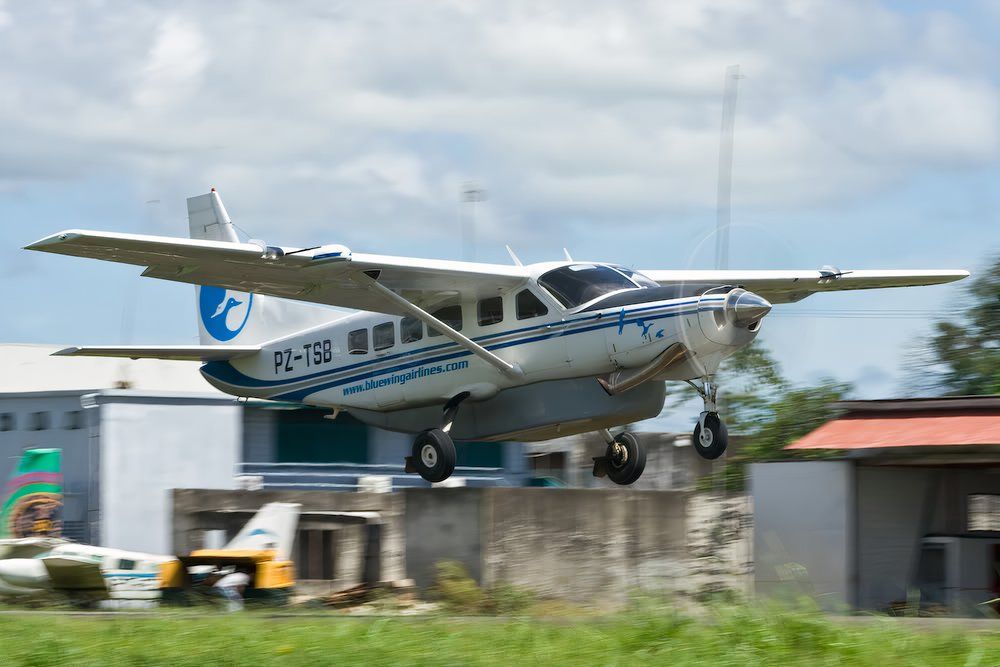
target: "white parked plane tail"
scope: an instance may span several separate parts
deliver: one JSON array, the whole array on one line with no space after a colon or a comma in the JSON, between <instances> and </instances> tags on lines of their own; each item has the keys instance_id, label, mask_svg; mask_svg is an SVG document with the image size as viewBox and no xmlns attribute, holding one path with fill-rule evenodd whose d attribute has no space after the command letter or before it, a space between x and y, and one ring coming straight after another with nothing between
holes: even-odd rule
<instances>
[{"instance_id":1,"label":"white parked plane tail","mask_svg":"<svg viewBox=\"0 0 1000 667\"><path fill-rule=\"evenodd\" d=\"M295 332L331 322L341 315L328 307L218 287L196 286L199 339L203 346L253 345L276 339ZM187 199L190 234L191 239L240 243L239 236L215 188L208 193ZM262 258L274 251L261 242L250 240L251 244L260 245Z\"/></svg>"},{"instance_id":2,"label":"white parked plane tail","mask_svg":"<svg viewBox=\"0 0 1000 667\"><path fill-rule=\"evenodd\" d=\"M264 505L244 526L240 531L223 549L228 550L271 550L276 551L276 560L286 560L290 559L299 517L301 504L273 502Z\"/></svg>"}]
</instances>

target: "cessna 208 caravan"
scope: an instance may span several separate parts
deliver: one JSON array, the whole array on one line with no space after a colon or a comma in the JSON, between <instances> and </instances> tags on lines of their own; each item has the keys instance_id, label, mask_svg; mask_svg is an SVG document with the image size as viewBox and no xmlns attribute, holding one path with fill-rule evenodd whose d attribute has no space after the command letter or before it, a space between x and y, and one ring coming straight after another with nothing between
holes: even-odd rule
<instances>
[{"instance_id":1,"label":"cessna 208 caravan","mask_svg":"<svg viewBox=\"0 0 1000 667\"><path fill-rule=\"evenodd\" d=\"M187 199L191 239L79 230L62 231L29 245L26 249L140 265L144 276L195 284L201 345L72 347L55 354L197 360L208 383L234 396L290 401L346 411L367 424L416 435L405 468L431 482L441 482L453 473L457 456L453 439L531 441L590 431L600 432L608 443L605 455L595 459L594 474L624 485L638 480L647 459L641 441L631 431L613 435L610 429L658 415L664 404L667 381L688 382L699 392L705 404L693 432L693 445L705 459L717 458L727 449L727 431L717 412L715 375L722 360L753 341L773 304L798 301L816 292L939 284L967 277L967 271L637 270L605 263L567 261L522 265L511 251L513 265L418 259L355 253L339 244L297 248L240 240L215 188L210 193ZM348 315L323 306L358 310Z\"/></svg>"}]
</instances>

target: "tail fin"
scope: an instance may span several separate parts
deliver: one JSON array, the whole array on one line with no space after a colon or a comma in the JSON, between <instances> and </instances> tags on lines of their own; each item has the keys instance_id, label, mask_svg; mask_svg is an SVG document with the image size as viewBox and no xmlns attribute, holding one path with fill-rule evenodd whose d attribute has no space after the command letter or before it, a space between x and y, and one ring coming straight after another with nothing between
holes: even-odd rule
<instances>
[{"instance_id":1,"label":"tail fin","mask_svg":"<svg viewBox=\"0 0 1000 667\"><path fill-rule=\"evenodd\" d=\"M273 502L264 505L244 526L236 536L222 549L227 550L274 550L278 560L290 560L301 504Z\"/></svg>"},{"instance_id":2,"label":"tail fin","mask_svg":"<svg viewBox=\"0 0 1000 667\"><path fill-rule=\"evenodd\" d=\"M235 344L247 345L261 343L337 319L338 312L322 306L249 293L245 293L212 286L197 286L196 290L200 343L204 345ZM190 237L194 239L239 242L239 237L217 191L213 188L209 193L187 199Z\"/></svg>"},{"instance_id":3,"label":"tail fin","mask_svg":"<svg viewBox=\"0 0 1000 667\"><path fill-rule=\"evenodd\" d=\"M0 538L47 537L60 537L62 528L61 516L63 492L62 488L63 478L61 471L61 449L29 449L24 452L17 467L4 487L3 497L0 501Z\"/></svg>"}]
</instances>

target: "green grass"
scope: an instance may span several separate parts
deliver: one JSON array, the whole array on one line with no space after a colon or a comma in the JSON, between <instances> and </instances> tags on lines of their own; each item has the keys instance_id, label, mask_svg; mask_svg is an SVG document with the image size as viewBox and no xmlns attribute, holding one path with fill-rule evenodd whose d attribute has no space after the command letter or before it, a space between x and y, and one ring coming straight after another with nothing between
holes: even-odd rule
<instances>
[{"instance_id":1,"label":"green grass","mask_svg":"<svg viewBox=\"0 0 1000 667\"><path fill-rule=\"evenodd\" d=\"M325 664L418 665L570 664L581 665L703 664L722 665L836 665L845 664L894 665L996 665L1000 660L1000 629L976 632L951 629L935 631L907 626L894 619L876 619L860 624L831 619L814 612L793 612L772 608L737 607L716 609L698 620L672 613L667 607L656 606L612 616L579 621L520 618L349 618L342 616L272 618L259 612L231 615L183 616L168 612L156 617L0 616L0 663L4 665L321 665Z\"/></svg>"}]
</instances>

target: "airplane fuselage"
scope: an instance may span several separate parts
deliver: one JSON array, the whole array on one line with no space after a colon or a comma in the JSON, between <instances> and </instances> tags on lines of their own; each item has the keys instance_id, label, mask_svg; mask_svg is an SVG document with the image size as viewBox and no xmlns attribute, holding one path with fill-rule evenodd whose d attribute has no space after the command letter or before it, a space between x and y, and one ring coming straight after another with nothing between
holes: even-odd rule
<instances>
[{"instance_id":1,"label":"airplane fuselage","mask_svg":"<svg viewBox=\"0 0 1000 667\"><path fill-rule=\"evenodd\" d=\"M435 311L466 336L524 372L522 377L511 377L415 319L363 311L262 345L261 353L245 358L206 363L201 372L212 385L230 394L343 409L371 423L370 413L408 412L423 406L438 406L460 392L469 392L471 401L488 401L502 392L526 385L581 378L597 387L594 377L647 364L673 345L681 344L689 356L656 380L682 380L699 377L717 368L720 360L753 340L758 329L741 329L741 335L720 335L718 313L724 311L730 287L712 289L696 285L681 295L665 299L662 288L637 288L608 293L573 308L565 308L533 279L514 289L474 301L446 304ZM420 425L380 415L377 425L410 432ZM472 431L467 437L490 437L496 434ZM518 431L515 425L505 436Z\"/></svg>"}]
</instances>

